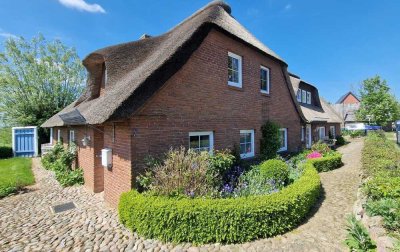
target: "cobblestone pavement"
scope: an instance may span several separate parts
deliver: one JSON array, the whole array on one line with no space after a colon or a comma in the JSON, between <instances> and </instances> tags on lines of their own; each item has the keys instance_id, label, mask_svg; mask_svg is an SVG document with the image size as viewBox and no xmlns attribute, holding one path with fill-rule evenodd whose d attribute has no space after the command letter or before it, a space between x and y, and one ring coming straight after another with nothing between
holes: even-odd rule
<instances>
[{"instance_id":1,"label":"cobblestone pavement","mask_svg":"<svg viewBox=\"0 0 400 252\"><path fill-rule=\"evenodd\" d=\"M29 192L22 194L8 197L0 200L0 251L7 251L155 251L283 251L347 251L342 244L345 237L345 217L352 209L359 181L360 155L363 141L359 139L341 148L345 165L341 168L330 172L321 173L321 178L324 191L324 198L314 211L311 217L296 229L286 234L272 238L259 240L243 244L229 245L213 244L195 247L191 244L185 244L175 245L162 243L155 240L143 239L132 233L119 224L116 210L106 207L102 199L102 195L89 193L82 185L63 189L55 180L53 173L40 168L38 159L33 160L33 169L37 183L29 188ZM51 211L50 206L73 201L78 208L56 214Z\"/></svg>"}]
</instances>

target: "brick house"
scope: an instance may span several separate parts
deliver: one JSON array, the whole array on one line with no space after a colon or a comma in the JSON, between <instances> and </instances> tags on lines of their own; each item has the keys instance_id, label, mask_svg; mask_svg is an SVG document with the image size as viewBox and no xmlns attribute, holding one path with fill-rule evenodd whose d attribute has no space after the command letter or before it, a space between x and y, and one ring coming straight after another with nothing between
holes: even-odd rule
<instances>
[{"instance_id":1,"label":"brick house","mask_svg":"<svg viewBox=\"0 0 400 252\"><path fill-rule=\"evenodd\" d=\"M361 102L359 98L352 92L348 92L339 98L337 102L333 105L337 113L341 116L342 122L342 127L345 128L349 128L361 126L361 128L364 124L364 122L362 121L357 120L356 115L357 110L360 108L360 104Z\"/></svg>"},{"instance_id":2,"label":"brick house","mask_svg":"<svg viewBox=\"0 0 400 252\"><path fill-rule=\"evenodd\" d=\"M87 88L81 97L44 123L42 127L51 128L53 145L62 139L64 143L75 142L78 147L78 156L76 165L83 168L86 187L95 192L104 192L105 199L113 206L117 205L120 194L134 187L135 177L143 171L145 156L165 153L171 147L183 146L202 150L225 149L240 146L241 158L251 158L258 155L261 135L260 128L268 119L281 125L282 142L281 151L297 151L302 148L301 127L307 122L296 99L287 69L287 64L275 53L259 41L231 16L231 8L223 2L217 1L207 5L163 35L152 37L147 35L136 41L108 47L89 54L82 62L88 71ZM102 167L100 154L103 148L112 149L112 167L106 168Z\"/></svg>"},{"instance_id":3,"label":"brick house","mask_svg":"<svg viewBox=\"0 0 400 252\"><path fill-rule=\"evenodd\" d=\"M290 73L290 77L294 92L296 93L296 100L300 107L302 112L308 123L301 128L301 138L307 148L311 147L311 144L328 138L329 136L335 138L336 136L341 134L341 118L330 104L319 96L318 89L313 85L302 80L299 76Z\"/></svg>"}]
</instances>

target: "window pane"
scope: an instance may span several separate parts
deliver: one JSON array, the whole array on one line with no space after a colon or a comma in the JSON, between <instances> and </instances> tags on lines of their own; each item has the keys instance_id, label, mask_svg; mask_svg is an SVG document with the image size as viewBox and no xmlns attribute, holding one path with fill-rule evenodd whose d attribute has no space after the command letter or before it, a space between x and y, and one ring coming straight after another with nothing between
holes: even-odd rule
<instances>
[{"instance_id":1,"label":"window pane","mask_svg":"<svg viewBox=\"0 0 400 252\"><path fill-rule=\"evenodd\" d=\"M246 133L246 143L250 143L251 141L251 133Z\"/></svg>"},{"instance_id":2,"label":"window pane","mask_svg":"<svg viewBox=\"0 0 400 252\"><path fill-rule=\"evenodd\" d=\"M238 65L238 59L234 58L232 58L232 69L236 71L238 71L238 67L239 63Z\"/></svg>"},{"instance_id":3,"label":"window pane","mask_svg":"<svg viewBox=\"0 0 400 252\"><path fill-rule=\"evenodd\" d=\"M267 90L267 84L265 80L261 80L261 90Z\"/></svg>"},{"instance_id":4,"label":"window pane","mask_svg":"<svg viewBox=\"0 0 400 252\"><path fill-rule=\"evenodd\" d=\"M247 142L246 141L246 134L245 133L241 133L240 136L240 144Z\"/></svg>"},{"instance_id":5,"label":"window pane","mask_svg":"<svg viewBox=\"0 0 400 252\"><path fill-rule=\"evenodd\" d=\"M285 131L281 130L280 132L280 136L281 146L280 145L281 148L285 147Z\"/></svg>"},{"instance_id":6,"label":"window pane","mask_svg":"<svg viewBox=\"0 0 400 252\"><path fill-rule=\"evenodd\" d=\"M190 145L189 147L193 149L198 148L199 148L199 136L190 136Z\"/></svg>"},{"instance_id":7,"label":"window pane","mask_svg":"<svg viewBox=\"0 0 400 252\"><path fill-rule=\"evenodd\" d=\"M245 154L246 152L246 144L240 144L240 154Z\"/></svg>"},{"instance_id":8,"label":"window pane","mask_svg":"<svg viewBox=\"0 0 400 252\"><path fill-rule=\"evenodd\" d=\"M228 69L232 69L232 57L228 56Z\"/></svg>"},{"instance_id":9,"label":"window pane","mask_svg":"<svg viewBox=\"0 0 400 252\"><path fill-rule=\"evenodd\" d=\"M246 143L246 152L248 153L252 152L251 146L252 148L251 143Z\"/></svg>"},{"instance_id":10,"label":"window pane","mask_svg":"<svg viewBox=\"0 0 400 252\"><path fill-rule=\"evenodd\" d=\"M209 139L209 135L203 135L201 136L200 137L200 148L205 148L203 147L209 148L210 144Z\"/></svg>"}]
</instances>

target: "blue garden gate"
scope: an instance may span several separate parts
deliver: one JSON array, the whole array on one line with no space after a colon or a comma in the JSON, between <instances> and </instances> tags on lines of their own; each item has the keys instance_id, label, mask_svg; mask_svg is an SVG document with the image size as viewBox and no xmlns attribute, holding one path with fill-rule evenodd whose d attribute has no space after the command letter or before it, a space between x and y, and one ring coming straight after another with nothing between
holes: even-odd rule
<instances>
[{"instance_id":1,"label":"blue garden gate","mask_svg":"<svg viewBox=\"0 0 400 252\"><path fill-rule=\"evenodd\" d=\"M12 130L12 134L13 150L14 156L19 157L33 157L38 155L38 150L37 131L37 127L31 126L33 127L13 127Z\"/></svg>"}]
</instances>

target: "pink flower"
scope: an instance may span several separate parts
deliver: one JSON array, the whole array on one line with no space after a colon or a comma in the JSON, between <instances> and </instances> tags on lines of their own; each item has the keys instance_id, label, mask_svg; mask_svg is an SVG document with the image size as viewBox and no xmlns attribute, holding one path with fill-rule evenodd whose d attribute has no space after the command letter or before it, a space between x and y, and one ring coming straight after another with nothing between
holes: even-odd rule
<instances>
[{"instance_id":1,"label":"pink flower","mask_svg":"<svg viewBox=\"0 0 400 252\"><path fill-rule=\"evenodd\" d=\"M308 158L306 159L310 159L319 158L323 156L319 153L320 152L315 151L311 153L306 156Z\"/></svg>"}]
</instances>

